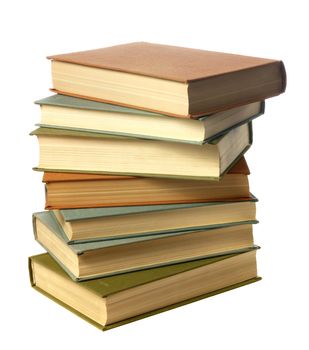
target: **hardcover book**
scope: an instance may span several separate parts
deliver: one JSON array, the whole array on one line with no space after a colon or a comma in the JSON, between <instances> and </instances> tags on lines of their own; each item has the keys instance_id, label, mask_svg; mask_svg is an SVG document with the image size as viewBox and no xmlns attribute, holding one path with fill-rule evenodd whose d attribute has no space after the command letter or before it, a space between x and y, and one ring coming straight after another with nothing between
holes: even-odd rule
<instances>
[{"instance_id":1,"label":"hardcover book","mask_svg":"<svg viewBox=\"0 0 309 350\"><path fill-rule=\"evenodd\" d=\"M54 95L49 97L35 102L41 106L41 120L39 126L74 130L100 132L104 134L127 136L148 139L167 141L172 141L196 144L202 144L215 138L232 128L248 122L264 113L264 102L257 102L204 116L197 119L177 118L173 118L159 114L103 103L61 95Z\"/></svg>"},{"instance_id":2,"label":"hardcover book","mask_svg":"<svg viewBox=\"0 0 309 350\"><path fill-rule=\"evenodd\" d=\"M30 284L38 291L100 329L105 330L147 317L183 305L227 291L260 280L257 276L255 250L240 254L232 254L220 257L204 259L134 272L77 283L71 280L57 263L47 254L38 255L29 258Z\"/></svg>"},{"instance_id":3,"label":"hardcover book","mask_svg":"<svg viewBox=\"0 0 309 350\"><path fill-rule=\"evenodd\" d=\"M254 249L252 231L252 225L255 221L248 222L241 224L232 224L216 229L167 233L120 239L70 244L63 230L51 212L34 213L33 221L35 238L63 267L73 280L83 280L137 270L184 261L193 260L211 256L220 255Z\"/></svg>"},{"instance_id":4,"label":"hardcover book","mask_svg":"<svg viewBox=\"0 0 309 350\"><path fill-rule=\"evenodd\" d=\"M285 70L282 61L217 52L140 42L93 50L50 56L52 63L53 89L59 93L133 107L181 117L195 117L253 102L260 101L284 92L286 84Z\"/></svg>"},{"instance_id":5,"label":"hardcover book","mask_svg":"<svg viewBox=\"0 0 309 350\"><path fill-rule=\"evenodd\" d=\"M250 196L248 179L249 169L243 156L229 171L220 181L170 179L94 174L45 172L43 178L45 185L46 209L63 209L104 207L123 206L146 205L224 201L242 199L248 199Z\"/></svg>"},{"instance_id":6,"label":"hardcover book","mask_svg":"<svg viewBox=\"0 0 309 350\"><path fill-rule=\"evenodd\" d=\"M256 209L255 202L258 200L253 196L248 199L224 202L224 201L181 204L111 207L76 209L69 209L53 210L53 214L63 229L66 235L70 241L79 240L92 240L128 237L166 232L170 232L217 227L227 224L256 220Z\"/></svg>"},{"instance_id":7,"label":"hardcover book","mask_svg":"<svg viewBox=\"0 0 309 350\"><path fill-rule=\"evenodd\" d=\"M106 135L99 133L47 128L39 128L31 133L38 137L40 149L40 161L37 170L67 172L96 173L126 175L191 179L217 180L235 164L252 144L252 133L251 122L233 129L209 144L201 145L138 139L134 138Z\"/></svg>"}]
</instances>

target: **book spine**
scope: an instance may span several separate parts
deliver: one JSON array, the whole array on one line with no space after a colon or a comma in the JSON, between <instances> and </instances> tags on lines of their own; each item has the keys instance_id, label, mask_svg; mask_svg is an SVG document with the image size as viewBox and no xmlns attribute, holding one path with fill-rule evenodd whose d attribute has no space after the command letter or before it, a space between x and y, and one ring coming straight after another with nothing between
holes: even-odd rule
<instances>
[{"instance_id":1,"label":"book spine","mask_svg":"<svg viewBox=\"0 0 309 350\"><path fill-rule=\"evenodd\" d=\"M32 260L30 256L28 259L28 265L29 277L32 288L33 287L35 286L35 281L33 271L32 264Z\"/></svg>"},{"instance_id":2,"label":"book spine","mask_svg":"<svg viewBox=\"0 0 309 350\"><path fill-rule=\"evenodd\" d=\"M32 224L34 236L34 237L37 242L37 231L36 220L37 218L35 212L32 216Z\"/></svg>"},{"instance_id":3,"label":"book spine","mask_svg":"<svg viewBox=\"0 0 309 350\"><path fill-rule=\"evenodd\" d=\"M204 140L204 144L207 143L208 143L221 136L225 134L235 128L248 123L248 124L258 117L264 114L265 112L265 101L262 101L260 105L260 109L258 113L245 120L238 123L229 128L226 129ZM252 134L252 131L251 132Z\"/></svg>"},{"instance_id":4,"label":"book spine","mask_svg":"<svg viewBox=\"0 0 309 350\"><path fill-rule=\"evenodd\" d=\"M281 91L282 93L285 92L287 84L287 77L285 67L283 62L281 60L280 65L281 74L282 82L282 87Z\"/></svg>"},{"instance_id":5,"label":"book spine","mask_svg":"<svg viewBox=\"0 0 309 350\"><path fill-rule=\"evenodd\" d=\"M220 178L219 180L238 162L250 148L253 142L253 132L252 123L251 121L246 125L248 125L249 135L249 145L246 147L244 149L236 158L225 170L220 176Z\"/></svg>"}]
</instances>

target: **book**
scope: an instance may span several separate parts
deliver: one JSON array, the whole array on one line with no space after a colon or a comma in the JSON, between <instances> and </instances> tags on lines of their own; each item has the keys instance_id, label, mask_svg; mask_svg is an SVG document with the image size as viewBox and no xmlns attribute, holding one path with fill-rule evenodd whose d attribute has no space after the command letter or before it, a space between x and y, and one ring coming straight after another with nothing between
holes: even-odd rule
<instances>
[{"instance_id":1,"label":"book","mask_svg":"<svg viewBox=\"0 0 309 350\"><path fill-rule=\"evenodd\" d=\"M171 179L108 175L93 174L45 172L43 176L43 181L45 184L45 209L56 209L85 208L123 206L165 204L223 201L239 199L248 199L250 196L248 178L250 172L244 157L242 157L218 182L203 180L193 180Z\"/></svg>"},{"instance_id":2,"label":"book","mask_svg":"<svg viewBox=\"0 0 309 350\"><path fill-rule=\"evenodd\" d=\"M182 117L195 117L253 102L260 101L284 92L286 84L286 76L283 61L223 53L149 43L137 42L93 50L49 56L52 66L53 89L58 93L127 106Z\"/></svg>"},{"instance_id":3,"label":"book","mask_svg":"<svg viewBox=\"0 0 309 350\"><path fill-rule=\"evenodd\" d=\"M208 142L223 133L234 127L238 126L255 118L264 113L264 102L257 102L204 116L197 119L177 118L173 118L159 114L103 103L68 96L60 95L54 95L35 102L41 106L41 119L38 125L42 127L58 127L62 129L90 131L101 132L106 134L135 137L147 139L182 142L186 143L201 144Z\"/></svg>"},{"instance_id":4,"label":"book","mask_svg":"<svg viewBox=\"0 0 309 350\"><path fill-rule=\"evenodd\" d=\"M161 141L145 140L134 138L106 135L99 133L47 128L39 128L31 133L38 138L40 149L40 157L39 166L34 169L46 171L93 173L163 177L190 179L218 180L249 148L252 142L252 134L251 123L235 128L208 144L198 145Z\"/></svg>"},{"instance_id":5,"label":"book","mask_svg":"<svg viewBox=\"0 0 309 350\"><path fill-rule=\"evenodd\" d=\"M139 271L77 283L71 280L59 265L47 254L38 255L29 258L29 265L30 279L32 287L54 301L100 329L106 330L202 299L260 280L257 275L255 250L240 254L234 254L182 263Z\"/></svg>"},{"instance_id":6,"label":"book","mask_svg":"<svg viewBox=\"0 0 309 350\"><path fill-rule=\"evenodd\" d=\"M50 212L34 213L33 220L35 238L63 267L73 280L84 280L136 270L206 257L242 251L254 248L252 232L252 225L254 221L238 225L227 225L218 229L168 233L161 234L110 240L69 244L68 240L62 228Z\"/></svg>"},{"instance_id":7,"label":"book","mask_svg":"<svg viewBox=\"0 0 309 350\"><path fill-rule=\"evenodd\" d=\"M250 199L246 199L235 201L225 201L178 204L151 205L141 206L106 207L96 208L74 209L56 209L52 211L70 241L104 239L128 237L166 232L170 232L217 227L225 224L251 221L256 219L256 208L255 203L257 200L253 195Z\"/></svg>"}]
</instances>

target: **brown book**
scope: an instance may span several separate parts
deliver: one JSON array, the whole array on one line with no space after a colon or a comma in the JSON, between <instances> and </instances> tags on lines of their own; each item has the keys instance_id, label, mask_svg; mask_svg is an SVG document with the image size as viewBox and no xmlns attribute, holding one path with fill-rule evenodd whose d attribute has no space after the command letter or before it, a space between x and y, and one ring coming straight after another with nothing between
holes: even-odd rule
<instances>
[{"instance_id":1,"label":"brown book","mask_svg":"<svg viewBox=\"0 0 309 350\"><path fill-rule=\"evenodd\" d=\"M244 157L218 182L201 180L186 180L155 178L120 176L93 174L44 172L43 181L46 185L46 200L45 209L85 208L100 207L165 204L184 203L204 202L241 199L250 197L248 180L247 176L250 172Z\"/></svg>"},{"instance_id":2,"label":"brown book","mask_svg":"<svg viewBox=\"0 0 309 350\"><path fill-rule=\"evenodd\" d=\"M53 88L59 93L148 110L181 117L191 117L203 115L268 98L284 92L286 84L286 78L284 66L282 61L224 53L141 42L127 44L87 51L50 56L52 63Z\"/></svg>"}]
</instances>

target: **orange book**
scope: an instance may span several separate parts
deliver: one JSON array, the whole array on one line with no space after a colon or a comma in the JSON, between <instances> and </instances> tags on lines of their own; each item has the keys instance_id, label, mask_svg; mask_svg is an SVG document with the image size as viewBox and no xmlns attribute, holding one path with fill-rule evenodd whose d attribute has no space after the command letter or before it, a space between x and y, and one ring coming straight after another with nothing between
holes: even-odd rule
<instances>
[{"instance_id":1,"label":"orange book","mask_svg":"<svg viewBox=\"0 0 309 350\"><path fill-rule=\"evenodd\" d=\"M97 207L145 205L204 202L227 200L232 200L250 197L248 178L250 172L248 166L243 156L220 181L169 179L157 178L92 174L49 172L45 172L43 178L46 188L46 209L88 208Z\"/></svg>"}]
</instances>

